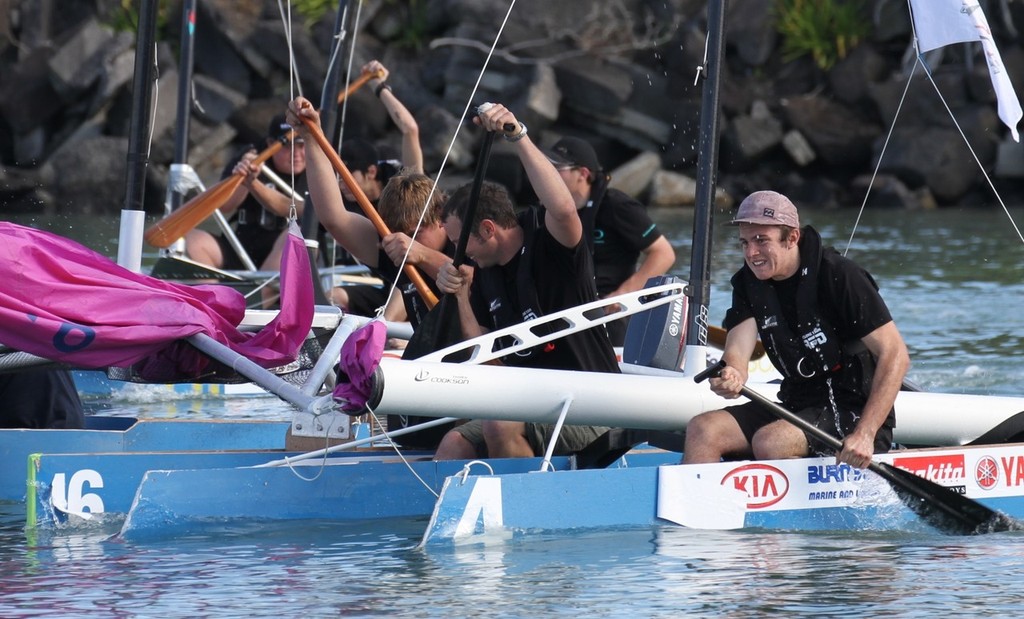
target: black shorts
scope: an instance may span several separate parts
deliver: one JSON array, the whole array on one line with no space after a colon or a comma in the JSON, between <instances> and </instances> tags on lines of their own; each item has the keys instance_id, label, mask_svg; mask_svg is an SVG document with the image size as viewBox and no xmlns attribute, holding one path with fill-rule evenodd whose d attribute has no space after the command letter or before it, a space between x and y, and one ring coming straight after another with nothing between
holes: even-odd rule
<instances>
[{"instance_id":1,"label":"black shorts","mask_svg":"<svg viewBox=\"0 0 1024 619\"><path fill-rule=\"evenodd\" d=\"M831 410L821 407L808 407L793 414L840 440L853 430L859 417L859 413L841 410L838 417ZM755 401L728 407L723 409L737 421L748 443L752 443L753 436L759 429L780 419ZM893 427L887 423L879 428L875 436L874 453L886 453L892 448ZM806 437L812 453L832 455L833 450L820 441L805 432Z\"/></svg>"},{"instance_id":2,"label":"black shorts","mask_svg":"<svg viewBox=\"0 0 1024 619\"><path fill-rule=\"evenodd\" d=\"M386 304L388 295L388 288L381 286L376 286L368 284L356 284L343 287L348 296L349 302L347 312L353 315L371 317L376 315L377 310Z\"/></svg>"},{"instance_id":3,"label":"black shorts","mask_svg":"<svg viewBox=\"0 0 1024 619\"><path fill-rule=\"evenodd\" d=\"M222 269L230 271L235 270L247 270L247 268L243 263L241 258L231 245L229 240L225 236L221 235L216 237L217 242L220 247L223 259ZM261 266L273 249L273 244L275 239L271 239L269 244L263 243L258 245L251 243L247 244L243 243L245 249L257 270L261 269Z\"/></svg>"}]
</instances>

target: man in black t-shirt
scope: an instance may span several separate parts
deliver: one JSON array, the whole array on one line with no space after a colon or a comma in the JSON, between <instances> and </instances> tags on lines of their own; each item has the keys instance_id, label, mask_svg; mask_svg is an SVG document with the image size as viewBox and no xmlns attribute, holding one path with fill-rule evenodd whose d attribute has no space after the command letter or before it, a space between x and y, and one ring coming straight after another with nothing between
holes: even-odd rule
<instances>
[{"instance_id":1,"label":"man in black t-shirt","mask_svg":"<svg viewBox=\"0 0 1024 619\"><path fill-rule=\"evenodd\" d=\"M475 121L489 131L502 131L520 158L536 194L545 207L543 214L531 208L517 216L508 193L501 185L484 182L473 221L463 222L468 212L470 185L458 189L448 200L441 217L450 241L458 239L464 224L472 227L465 255L476 265L456 269L449 261L438 271L438 288L456 296L463 335L469 338L596 300L592 258L584 239L583 225L569 191L550 162L527 135L526 129L504 105L483 105ZM553 433L553 425L505 421L471 421L448 432L434 456L439 459L486 457L527 457L542 454ZM603 329L587 329L501 359L503 363L528 367L617 373L619 370L610 341ZM604 427L566 425L559 436L554 453L565 454L580 450L608 429Z\"/></svg>"},{"instance_id":2,"label":"man in black t-shirt","mask_svg":"<svg viewBox=\"0 0 1024 619\"><path fill-rule=\"evenodd\" d=\"M895 422L894 402L910 363L906 346L873 280L866 271L831 248L823 247L818 233L809 226L801 228L796 207L785 196L771 191L758 191L745 198L732 223L737 225L746 265L732 277L733 303L724 320L728 333L722 359L727 363L720 376L710 380L712 391L725 398L739 397L758 334L775 368L785 377L778 393L783 406L809 422L843 441L842 450L836 454L837 461L858 468L867 467L873 453L890 450ZM697 415L686 427L685 463L717 462L724 457L750 457L768 459L803 457L822 450L821 444L795 426L778 418L755 402Z\"/></svg>"},{"instance_id":3,"label":"man in black t-shirt","mask_svg":"<svg viewBox=\"0 0 1024 619\"><path fill-rule=\"evenodd\" d=\"M645 206L618 189L609 187L610 177L604 172L595 152L589 143L579 138L564 137L544 153L555 167L571 193L583 223L585 237L593 253L597 291L601 299L642 289L650 278L667 273L675 261L674 249L650 217ZM613 346L623 346L628 319L624 318L605 324Z\"/></svg>"}]
</instances>

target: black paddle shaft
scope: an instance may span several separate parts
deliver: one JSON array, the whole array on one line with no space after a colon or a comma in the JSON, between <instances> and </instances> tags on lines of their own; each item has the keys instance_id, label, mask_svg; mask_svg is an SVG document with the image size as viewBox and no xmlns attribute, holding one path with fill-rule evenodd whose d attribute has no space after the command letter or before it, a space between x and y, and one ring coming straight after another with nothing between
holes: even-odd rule
<instances>
[{"instance_id":1,"label":"black paddle shaft","mask_svg":"<svg viewBox=\"0 0 1024 619\"><path fill-rule=\"evenodd\" d=\"M438 303L423 319L417 327L403 354L403 358L416 359L460 340L461 333L457 308L451 294L445 294L440 298ZM453 265L457 268L463 263L485 175L495 134L489 130L484 137L478 157L466 210L453 258Z\"/></svg>"},{"instance_id":2,"label":"black paddle shaft","mask_svg":"<svg viewBox=\"0 0 1024 619\"><path fill-rule=\"evenodd\" d=\"M1014 520L948 488L904 470L885 463L871 461L867 468L888 482L904 504L932 526L945 533L963 535L988 533L1011 530L1021 530L1022 525ZM741 389L742 395L764 407L779 418L788 422L826 444L837 452L842 450L842 441L794 414L777 403L744 385ZM695 382L701 382L707 378L719 376L725 365L725 361L720 361L694 376Z\"/></svg>"}]
</instances>

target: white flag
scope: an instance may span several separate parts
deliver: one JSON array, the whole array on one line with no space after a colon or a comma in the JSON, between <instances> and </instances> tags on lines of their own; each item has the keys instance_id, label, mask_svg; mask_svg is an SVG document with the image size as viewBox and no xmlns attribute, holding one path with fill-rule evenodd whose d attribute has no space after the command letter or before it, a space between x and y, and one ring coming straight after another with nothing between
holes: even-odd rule
<instances>
[{"instance_id":1,"label":"white flag","mask_svg":"<svg viewBox=\"0 0 1024 619\"><path fill-rule=\"evenodd\" d=\"M997 97L999 118L1010 128L1013 139L1019 142L1017 126L1024 114L992 37L987 20L977 0L910 0L919 49L922 53L948 44L976 41L981 41L993 86Z\"/></svg>"}]
</instances>

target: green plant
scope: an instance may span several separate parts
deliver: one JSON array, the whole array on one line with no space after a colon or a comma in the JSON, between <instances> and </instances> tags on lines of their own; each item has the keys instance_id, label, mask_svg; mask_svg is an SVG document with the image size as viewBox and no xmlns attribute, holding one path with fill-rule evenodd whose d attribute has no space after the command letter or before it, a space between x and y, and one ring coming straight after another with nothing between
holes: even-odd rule
<instances>
[{"instance_id":1,"label":"green plant","mask_svg":"<svg viewBox=\"0 0 1024 619\"><path fill-rule=\"evenodd\" d=\"M307 24L313 24L319 21L327 12L336 10L338 4L337 0L291 0L292 8L305 19Z\"/></svg>"},{"instance_id":2,"label":"green plant","mask_svg":"<svg viewBox=\"0 0 1024 619\"><path fill-rule=\"evenodd\" d=\"M870 23L865 16L864 0L776 0L777 31L783 36L783 59L790 61L809 54L817 66L827 71L839 60L844 58L870 32Z\"/></svg>"},{"instance_id":3,"label":"green plant","mask_svg":"<svg viewBox=\"0 0 1024 619\"><path fill-rule=\"evenodd\" d=\"M406 20L406 27L402 30L401 34L395 41L396 45L404 48L419 49L423 47L427 40L427 28L426 3L419 0L387 0L386 4L400 9L404 8Z\"/></svg>"},{"instance_id":4,"label":"green plant","mask_svg":"<svg viewBox=\"0 0 1024 619\"><path fill-rule=\"evenodd\" d=\"M119 9L113 10L105 21L116 32L134 32L138 29L139 15L138 3L131 0L121 0ZM160 0L157 5L157 40L167 40L169 31L169 22L170 0Z\"/></svg>"}]
</instances>

